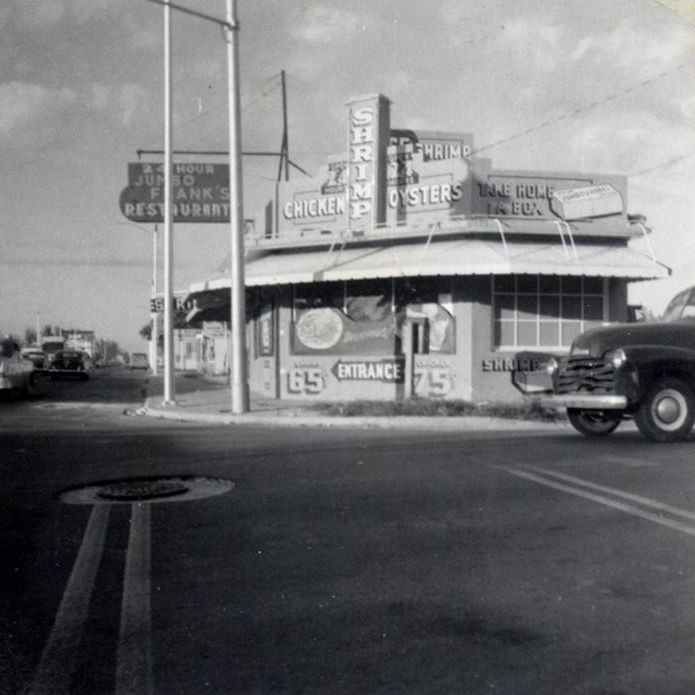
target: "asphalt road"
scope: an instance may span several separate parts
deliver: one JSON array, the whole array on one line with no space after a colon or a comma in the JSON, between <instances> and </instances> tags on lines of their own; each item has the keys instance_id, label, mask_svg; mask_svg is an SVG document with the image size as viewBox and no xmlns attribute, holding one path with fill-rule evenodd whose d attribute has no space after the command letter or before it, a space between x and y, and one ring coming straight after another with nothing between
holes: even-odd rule
<instances>
[{"instance_id":1,"label":"asphalt road","mask_svg":"<svg viewBox=\"0 0 695 695\"><path fill-rule=\"evenodd\" d=\"M125 415L123 403L137 402L146 384L142 375L110 374L88 383L59 384L48 401L0 403L0 456L4 483L0 488L0 690L4 693L339 693L693 695L695 687L695 439L676 445L650 445L630 430L596 442L566 433L462 434L196 426ZM174 495L154 503L67 504L58 493L76 486L148 476L215 478L234 483L231 491L188 501Z\"/></svg>"}]
</instances>

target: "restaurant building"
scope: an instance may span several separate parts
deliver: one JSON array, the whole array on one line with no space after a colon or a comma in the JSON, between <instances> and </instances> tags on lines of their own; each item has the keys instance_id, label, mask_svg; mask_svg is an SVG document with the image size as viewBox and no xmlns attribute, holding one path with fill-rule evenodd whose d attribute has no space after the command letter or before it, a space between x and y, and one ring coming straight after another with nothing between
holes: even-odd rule
<instances>
[{"instance_id":1,"label":"restaurant building","mask_svg":"<svg viewBox=\"0 0 695 695\"><path fill-rule=\"evenodd\" d=\"M473 135L391 128L389 99L378 94L348 100L346 151L328 158L315 176L279 183L276 196L246 239L247 336L250 391L263 397L317 400L396 399L412 396L479 401L508 401L520 397L510 382L512 369L537 367L518 353L539 352L563 354L578 333L600 324L627 320L627 283L664 277L670 272L652 256L645 220L627 215L627 178L589 173L498 170L490 160L474 156ZM201 368L214 373L228 369L229 276L197 282L189 289L189 322L199 330Z\"/></svg>"}]
</instances>

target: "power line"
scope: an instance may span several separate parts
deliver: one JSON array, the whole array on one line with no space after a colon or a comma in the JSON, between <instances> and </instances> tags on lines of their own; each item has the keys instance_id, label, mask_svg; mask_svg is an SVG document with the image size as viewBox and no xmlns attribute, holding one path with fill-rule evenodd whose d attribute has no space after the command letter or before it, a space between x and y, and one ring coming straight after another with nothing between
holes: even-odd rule
<instances>
[{"instance_id":1,"label":"power line","mask_svg":"<svg viewBox=\"0 0 695 695\"><path fill-rule=\"evenodd\" d=\"M667 161L660 164L649 167L627 175L630 178L635 178L660 169L666 168L695 156L695 150Z\"/></svg>"},{"instance_id":2,"label":"power line","mask_svg":"<svg viewBox=\"0 0 695 695\"><path fill-rule=\"evenodd\" d=\"M693 20L686 15L680 12L673 7L665 3L660 0L649 0L650 4L654 4L659 6L665 10L677 16L682 20L689 24L694 25Z\"/></svg>"},{"instance_id":3,"label":"power line","mask_svg":"<svg viewBox=\"0 0 695 695\"><path fill-rule=\"evenodd\" d=\"M281 74L275 73L260 82L241 107L243 111L259 100L266 97L280 86L279 78ZM194 115L174 124L178 128L182 128L203 118L227 108L226 102L216 104L211 108L200 111ZM264 86L276 79L276 83L267 88ZM155 141L151 140L148 145Z\"/></svg>"},{"instance_id":4,"label":"power line","mask_svg":"<svg viewBox=\"0 0 695 695\"><path fill-rule=\"evenodd\" d=\"M655 76L641 81L603 98L579 107L557 117L548 120L474 150L473 154L479 153L533 133L556 123L575 118L589 111L651 84L663 78L671 75L691 65L690 61L679 65L671 70L662 72Z\"/></svg>"}]
</instances>

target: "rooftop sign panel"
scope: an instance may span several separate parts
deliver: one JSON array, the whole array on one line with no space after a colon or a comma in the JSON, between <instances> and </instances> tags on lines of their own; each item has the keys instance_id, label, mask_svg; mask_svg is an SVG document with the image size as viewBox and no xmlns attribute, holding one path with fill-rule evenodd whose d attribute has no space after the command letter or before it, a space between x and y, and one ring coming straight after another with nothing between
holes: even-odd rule
<instances>
[{"instance_id":1,"label":"rooftop sign panel","mask_svg":"<svg viewBox=\"0 0 695 695\"><path fill-rule=\"evenodd\" d=\"M506 233L533 233L556 229L554 223L572 223L574 233L596 236L626 235L626 177L578 173L494 170L489 160L474 157L472 134L415 130L391 129L387 139L384 133L390 121L388 99L379 95L348 100L348 153L330 156L314 177L279 183L276 205L275 229L265 233L280 242L296 241L299 246L346 234L350 238L390 235L394 238L433 226L442 225L453 231L459 222L469 230L475 219L504 225Z\"/></svg>"}]
</instances>

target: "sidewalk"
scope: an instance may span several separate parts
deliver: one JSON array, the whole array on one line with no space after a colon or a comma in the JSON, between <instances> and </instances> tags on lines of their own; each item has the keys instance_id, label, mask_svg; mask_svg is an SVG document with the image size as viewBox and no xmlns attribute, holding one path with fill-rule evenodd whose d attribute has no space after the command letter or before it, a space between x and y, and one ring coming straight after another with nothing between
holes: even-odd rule
<instances>
[{"instance_id":1,"label":"sidewalk","mask_svg":"<svg viewBox=\"0 0 695 695\"><path fill-rule=\"evenodd\" d=\"M302 402L276 401L252 394L249 412L241 415L232 414L230 389L222 384L201 383L201 390L176 391L175 405L163 405L161 395L149 396L137 414L169 420L209 424L232 425L251 425L293 427L328 427L366 429L414 429L459 432L490 431L539 431L560 433L570 431L569 425L563 422L555 423L477 416L446 417L435 416L340 416L318 413Z\"/></svg>"}]
</instances>

